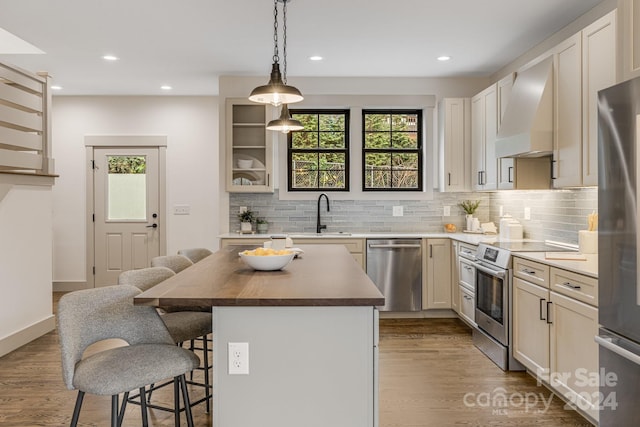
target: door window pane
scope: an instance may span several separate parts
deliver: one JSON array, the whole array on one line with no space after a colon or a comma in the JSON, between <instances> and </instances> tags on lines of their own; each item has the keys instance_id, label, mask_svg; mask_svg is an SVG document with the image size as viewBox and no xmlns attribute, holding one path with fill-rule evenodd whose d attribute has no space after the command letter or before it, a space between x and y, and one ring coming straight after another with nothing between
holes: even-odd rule
<instances>
[{"instance_id":1,"label":"door window pane","mask_svg":"<svg viewBox=\"0 0 640 427\"><path fill-rule=\"evenodd\" d=\"M146 202L147 198L146 189L146 156L108 156L107 207L107 220L132 221L146 221Z\"/></svg>"}]
</instances>

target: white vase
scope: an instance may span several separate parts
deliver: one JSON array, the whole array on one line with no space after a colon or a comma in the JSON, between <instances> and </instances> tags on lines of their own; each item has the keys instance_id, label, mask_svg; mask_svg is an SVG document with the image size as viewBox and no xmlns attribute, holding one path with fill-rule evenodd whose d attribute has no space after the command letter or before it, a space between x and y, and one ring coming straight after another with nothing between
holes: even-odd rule
<instances>
[{"instance_id":1,"label":"white vase","mask_svg":"<svg viewBox=\"0 0 640 427\"><path fill-rule=\"evenodd\" d=\"M468 231L472 231L473 229L473 220L474 218L472 214L466 214L466 228L464 228Z\"/></svg>"},{"instance_id":2,"label":"white vase","mask_svg":"<svg viewBox=\"0 0 640 427\"><path fill-rule=\"evenodd\" d=\"M252 226L251 222L241 222L241 232L251 232L252 230Z\"/></svg>"}]
</instances>

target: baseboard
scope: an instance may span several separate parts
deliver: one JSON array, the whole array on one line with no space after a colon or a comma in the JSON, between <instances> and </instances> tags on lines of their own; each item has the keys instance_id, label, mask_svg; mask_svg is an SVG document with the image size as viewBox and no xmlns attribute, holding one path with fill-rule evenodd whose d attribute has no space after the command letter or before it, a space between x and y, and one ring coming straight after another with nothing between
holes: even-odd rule
<instances>
[{"instance_id":1,"label":"baseboard","mask_svg":"<svg viewBox=\"0 0 640 427\"><path fill-rule=\"evenodd\" d=\"M432 309L415 312L380 312L380 319L405 318L457 318L458 316L453 310L447 309Z\"/></svg>"},{"instance_id":2,"label":"baseboard","mask_svg":"<svg viewBox=\"0 0 640 427\"><path fill-rule=\"evenodd\" d=\"M34 340L42 336L55 329L55 316L52 315L44 319L27 327L4 338L0 339L0 357L5 355Z\"/></svg>"},{"instance_id":3,"label":"baseboard","mask_svg":"<svg viewBox=\"0 0 640 427\"><path fill-rule=\"evenodd\" d=\"M65 282L61 281L53 281L53 292L68 292L86 289L90 288L89 287L86 281L69 281Z\"/></svg>"}]
</instances>

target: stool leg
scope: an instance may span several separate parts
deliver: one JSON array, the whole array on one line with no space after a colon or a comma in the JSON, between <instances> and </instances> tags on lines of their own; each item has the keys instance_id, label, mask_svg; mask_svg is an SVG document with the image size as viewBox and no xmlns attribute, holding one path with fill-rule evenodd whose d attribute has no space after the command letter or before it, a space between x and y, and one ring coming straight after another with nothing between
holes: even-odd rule
<instances>
[{"instance_id":1,"label":"stool leg","mask_svg":"<svg viewBox=\"0 0 640 427\"><path fill-rule=\"evenodd\" d=\"M193 352L195 347L195 340L193 339L191 340L190 341L190 345L189 350ZM190 373L190 381L193 381L193 369Z\"/></svg>"},{"instance_id":2,"label":"stool leg","mask_svg":"<svg viewBox=\"0 0 640 427\"><path fill-rule=\"evenodd\" d=\"M119 427L118 424L119 405L118 402L118 395L116 394L117 395L112 395L111 414L111 427Z\"/></svg>"},{"instance_id":3,"label":"stool leg","mask_svg":"<svg viewBox=\"0 0 640 427\"><path fill-rule=\"evenodd\" d=\"M140 387L139 391L140 395L140 403L142 414L141 412L142 417L143 427L148 427L148 423L147 408L146 404L145 387Z\"/></svg>"},{"instance_id":4,"label":"stool leg","mask_svg":"<svg viewBox=\"0 0 640 427\"><path fill-rule=\"evenodd\" d=\"M174 380L174 414L175 426L178 427L180 426L180 401L179 396L180 398L179 381L179 377L175 377Z\"/></svg>"},{"instance_id":5,"label":"stool leg","mask_svg":"<svg viewBox=\"0 0 640 427\"><path fill-rule=\"evenodd\" d=\"M183 399L187 421L188 427L194 427L191 409L191 405L188 393L186 382L185 375L181 375L180 378L180 384L182 389Z\"/></svg>"},{"instance_id":6,"label":"stool leg","mask_svg":"<svg viewBox=\"0 0 640 427\"><path fill-rule=\"evenodd\" d=\"M122 424L126 407L126 406L128 402L129 392L125 392L123 396L123 401L122 405L119 409L118 420L118 427L120 427Z\"/></svg>"},{"instance_id":7,"label":"stool leg","mask_svg":"<svg viewBox=\"0 0 640 427\"><path fill-rule=\"evenodd\" d=\"M71 427L76 427L77 425L78 420L85 392L81 391L78 391L78 393L70 426Z\"/></svg>"}]
</instances>

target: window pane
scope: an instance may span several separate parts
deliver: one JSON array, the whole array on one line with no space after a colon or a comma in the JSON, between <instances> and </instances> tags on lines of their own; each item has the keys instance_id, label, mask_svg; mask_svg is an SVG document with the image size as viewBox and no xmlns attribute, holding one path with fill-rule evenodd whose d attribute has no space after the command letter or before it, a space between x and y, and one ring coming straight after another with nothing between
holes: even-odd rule
<instances>
[{"instance_id":1,"label":"window pane","mask_svg":"<svg viewBox=\"0 0 640 427\"><path fill-rule=\"evenodd\" d=\"M390 125L391 119L389 114L365 114L365 131L388 131L391 129Z\"/></svg>"},{"instance_id":2,"label":"window pane","mask_svg":"<svg viewBox=\"0 0 640 427\"><path fill-rule=\"evenodd\" d=\"M393 131L417 131L417 125L418 127L417 118L417 114L393 114L392 121L393 125Z\"/></svg>"},{"instance_id":3,"label":"window pane","mask_svg":"<svg viewBox=\"0 0 640 427\"><path fill-rule=\"evenodd\" d=\"M342 114L320 114L319 131L345 131L345 116Z\"/></svg>"},{"instance_id":4,"label":"window pane","mask_svg":"<svg viewBox=\"0 0 640 427\"><path fill-rule=\"evenodd\" d=\"M418 188L418 171L402 170L403 171L393 170L393 188L397 188L414 189Z\"/></svg>"},{"instance_id":5,"label":"window pane","mask_svg":"<svg viewBox=\"0 0 640 427\"><path fill-rule=\"evenodd\" d=\"M295 113L297 114L292 114L292 118L300 121L304 127L303 131L316 131L318 128L318 116L315 114L305 114Z\"/></svg>"},{"instance_id":6,"label":"window pane","mask_svg":"<svg viewBox=\"0 0 640 427\"><path fill-rule=\"evenodd\" d=\"M346 156L342 153L320 153L320 160L319 185L320 188L338 188L342 189L345 188L346 182L345 175L346 171L345 162Z\"/></svg>"},{"instance_id":7,"label":"window pane","mask_svg":"<svg viewBox=\"0 0 640 427\"><path fill-rule=\"evenodd\" d=\"M393 163L394 169L413 169L418 170L418 153L404 153L402 154L393 154Z\"/></svg>"},{"instance_id":8,"label":"window pane","mask_svg":"<svg viewBox=\"0 0 640 427\"><path fill-rule=\"evenodd\" d=\"M292 188L316 188L318 179L318 155L315 153L294 153L292 156Z\"/></svg>"},{"instance_id":9,"label":"window pane","mask_svg":"<svg viewBox=\"0 0 640 427\"><path fill-rule=\"evenodd\" d=\"M317 148L317 135L314 131L313 133L309 132L304 132L296 132L292 133L292 148L299 149L308 149Z\"/></svg>"},{"instance_id":10,"label":"window pane","mask_svg":"<svg viewBox=\"0 0 640 427\"><path fill-rule=\"evenodd\" d=\"M417 133L405 132L401 132L397 133L392 133L392 143L394 148L399 148L416 149L418 146L418 138Z\"/></svg>"},{"instance_id":11,"label":"window pane","mask_svg":"<svg viewBox=\"0 0 640 427\"><path fill-rule=\"evenodd\" d=\"M142 156L108 156L108 163L109 169L107 185L108 185L107 198L107 216L108 220L146 220L146 157Z\"/></svg>"},{"instance_id":12,"label":"window pane","mask_svg":"<svg viewBox=\"0 0 640 427\"><path fill-rule=\"evenodd\" d=\"M384 133L365 133L365 139L364 143L366 148L391 148L391 133L382 132Z\"/></svg>"},{"instance_id":13,"label":"window pane","mask_svg":"<svg viewBox=\"0 0 640 427\"><path fill-rule=\"evenodd\" d=\"M365 156L365 184L366 188L389 188L391 185L391 154L387 153L367 153Z\"/></svg>"},{"instance_id":14,"label":"window pane","mask_svg":"<svg viewBox=\"0 0 640 427\"><path fill-rule=\"evenodd\" d=\"M345 146L345 137L344 132L322 132L319 137L320 139L319 143L321 148L328 148L343 149Z\"/></svg>"}]
</instances>

